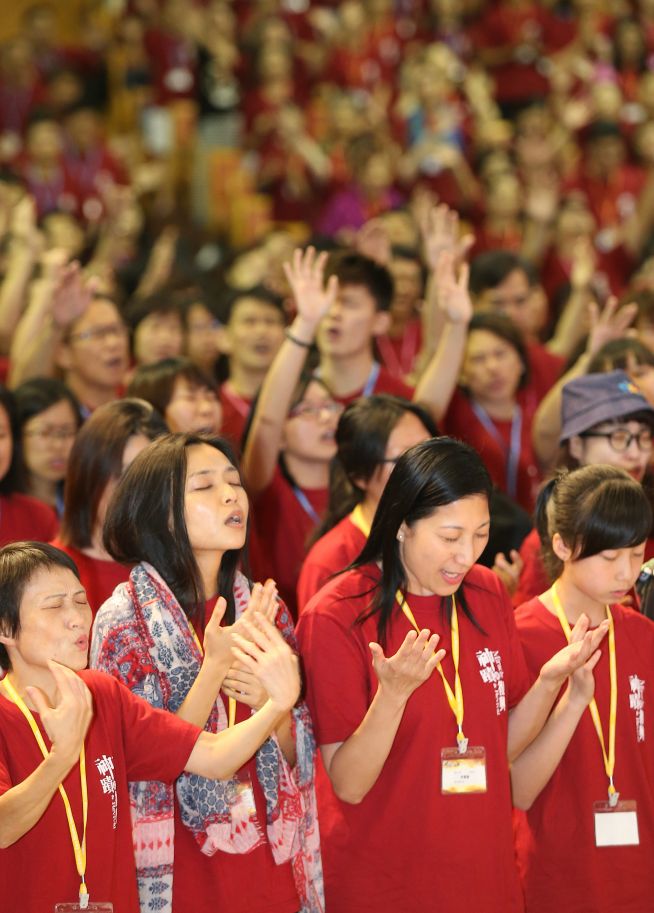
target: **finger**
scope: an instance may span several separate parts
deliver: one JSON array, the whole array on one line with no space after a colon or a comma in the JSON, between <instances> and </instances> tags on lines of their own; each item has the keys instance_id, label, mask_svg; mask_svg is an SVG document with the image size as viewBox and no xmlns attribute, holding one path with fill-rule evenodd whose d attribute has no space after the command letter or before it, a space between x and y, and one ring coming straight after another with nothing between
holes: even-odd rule
<instances>
[{"instance_id":1,"label":"finger","mask_svg":"<svg viewBox=\"0 0 654 913\"><path fill-rule=\"evenodd\" d=\"M270 578L266 580L263 588L261 602L259 610L272 624L277 614L278 607L277 596L277 589L275 581Z\"/></svg>"},{"instance_id":2,"label":"finger","mask_svg":"<svg viewBox=\"0 0 654 913\"><path fill-rule=\"evenodd\" d=\"M414 644L417 639L418 635L414 630L410 630L405 637L405 638L400 647L395 655L398 657L403 657L409 654Z\"/></svg>"},{"instance_id":3,"label":"finger","mask_svg":"<svg viewBox=\"0 0 654 913\"><path fill-rule=\"evenodd\" d=\"M256 661L246 651L235 645L232 649L234 654L243 664L247 668L251 670L255 674L257 666Z\"/></svg>"},{"instance_id":4,"label":"finger","mask_svg":"<svg viewBox=\"0 0 654 913\"><path fill-rule=\"evenodd\" d=\"M255 611L260 604L263 592L262 584L257 582L253 585L248 603L242 616L242 619L246 618L250 613Z\"/></svg>"},{"instance_id":5,"label":"finger","mask_svg":"<svg viewBox=\"0 0 654 913\"><path fill-rule=\"evenodd\" d=\"M57 684L57 686L62 697L66 695L73 696L74 692L74 684L78 677L71 670L59 663L53 660L48 660L48 666Z\"/></svg>"},{"instance_id":6,"label":"finger","mask_svg":"<svg viewBox=\"0 0 654 913\"><path fill-rule=\"evenodd\" d=\"M247 669L252 669L251 661L258 661L264 651L252 640L244 638L239 634L235 632L232 635L234 645L232 648L236 657L242 661L242 656L247 655L249 662L245 664ZM237 655L236 651L237 647L239 651Z\"/></svg>"},{"instance_id":7,"label":"finger","mask_svg":"<svg viewBox=\"0 0 654 913\"><path fill-rule=\"evenodd\" d=\"M602 652L601 650L596 650L587 662L586 662L584 667L587 671L592 672L601 658Z\"/></svg>"},{"instance_id":8,"label":"finger","mask_svg":"<svg viewBox=\"0 0 654 913\"><path fill-rule=\"evenodd\" d=\"M44 693L36 686L26 686L25 690L39 715L42 716L48 712L46 711L53 709Z\"/></svg>"},{"instance_id":9,"label":"finger","mask_svg":"<svg viewBox=\"0 0 654 913\"><path fill-rule=\"evenodd\" d=\"M570 636L569 643L572 644L582 642L588 630L590 623L588 616L584 613L582 613L572 629Z\"/></svg>"},{"instance_id":10,"label":"finger","mask_svg":"<svg viewBox=\"0 0 654 913\"><path fill-rule=\"evenodd\" d=\"M430 636L431 632L427 629L422 629L412 647L412 653L419 657L426 649Z\"/></svg>"},{"instance_id":11,"label":"finger","mask_svg":"<svg viewBox=\"0 0 654 913\"><path fill-rule=\"evenodd\" d=\"M209 621L209 625L220 626L221 623L227 608L227 603L225 598L221 596L217 600L215 604Z\"/></svg>"},{"instance_id":12,"label":"finger","mask_svg":"<svg viewBox=\"0 0 654 913\"><path fill-rule=\"evenodd\" d=\"M373 662L377 661L377 662L381 661L385 659L385 655L383 649L377 642L372 642L368 645L372 655Z\"/></svg>"},{"instance_id":13,"label":"finger","mask_svg":"<svg viewBox=\"0 0 654 913\"><path fill-rule=\"evenodd\" d=\"M446 649L441 649L436 652L429 658L425 664L425 670L429 676L442 661L446 655Z\"/></svg>"}]
</instances>

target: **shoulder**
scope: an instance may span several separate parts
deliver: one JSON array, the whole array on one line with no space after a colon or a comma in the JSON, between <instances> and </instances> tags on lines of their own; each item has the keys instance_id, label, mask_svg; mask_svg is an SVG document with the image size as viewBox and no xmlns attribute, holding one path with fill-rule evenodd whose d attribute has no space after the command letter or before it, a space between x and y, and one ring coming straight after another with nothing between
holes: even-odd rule
<instances>
[{"instance_id":1,"label":"shoulder","mask_svg":"<svg viewBox=\"0 0 654 913\"><path fill-rule=\"evenodd\" d=\"M466 576L463 584L464 592L470 591L471 596L475 593L493 599L499 599L503 601L507 598L506 592L498 576L491 570L481 565L476 564L471 569Z\"/></svg>"},{"instance_id":2,"label":"shoulder","mask_svg":"<svg viewBox=\"0 0 654 913\"><path fill-rule=\"evenodd\" d=\"M637 639L646 644L654 644L654 621L643 615L635 609L627 606L617 604L611 606L611 612L616 628L621 627L630 633L631 637Z\"/></svg>"},{"instance_id":3,"label":"shoulder","mask_svg":"<svg viewBox=\"0 0 654 913\"><path fill-rule=\"evenodd\" d=\"M310 619L331 619L341 623L350 624L359 614L367 609L379 581L379 572L373 564L362 568L358 568L341 574L327 582L317 594L311 598L301 616L301 622L308 623Z\"/></svg>"}]
</instances>

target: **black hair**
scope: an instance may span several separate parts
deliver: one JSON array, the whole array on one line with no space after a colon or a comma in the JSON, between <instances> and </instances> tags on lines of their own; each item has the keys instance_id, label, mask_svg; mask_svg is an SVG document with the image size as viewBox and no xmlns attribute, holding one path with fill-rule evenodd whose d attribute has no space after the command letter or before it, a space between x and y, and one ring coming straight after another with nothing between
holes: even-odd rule
<instances>
[{"instance_id":1,"label":"black hair","mask_svg":"<svg viewBox=\"0 0 654 913\"><path fill-rule=\"evenodd\" d=\"M14 395L18 425L22 429L26 422L53 406L62 401L67 401L73 410L76 425L80 428L82 417L79 402L72 392L64 382L57 378L37 377L21 383L14 391Z\"/></svg>"},{"instance_id":2,"label":"black hair","mask_svg":"<svg viewBox=\"0 0 654 913\"><path fill-rule=\"evenodd\" d=\"M363 255L352 251L342 251L332 254L328 261L326 272L327 277L334 275L338 278L340 286L359 285L365 287L374 300L377 311L386 311L390 309L394 293L394 285L392 276L386 267Z\"/></svg>"},{"instance_id":3,"label":"black hair","mask_svg":"<svg viewBox=\"0 0 654 913\"><path fill-rule=\"evenodd\" d=\"M80 579L78 568L72 558L61 550L49 544L33 541L20 541L6 545L0 549L0 631L3 635L15 638L20 630L20 609L24 591L34 574L40 570L60 567L70 570ZM0 643L0 667L11 672L11 666L6 646Z\"/></svg>"},{"instance_id":4,"label":"black hair","mask_svg":"<svg viewBox=\"0 0 654 913\"><path fill-rule=\"evenodd\" d=\"M475 312L468 326L468 338L473 331L480 330L489 332L512 346L516 351L523 365L523 369L519 382L519 388L524 387L529 380L530 372L530 365L526 346L522 335L511 319L499 311L484 309Z\"/></svg>"},{"instance_id":5,"label":"black hair","mask_svg":"<svg viewBox=\"0 0 654 913\"><path fill-rule=\"evenodd\" d=\"M284 313L284 304L283 299L268 288L262 285L259 285L248 288L229 289L222 299L218 308L218 316L223 324L227 325L238 303L244 299L253 299L263 304L271 307L280 312L283 317Z\"/></svg>"},{"instance_id":6,"label":"black hair","mask_svg":"<svg viewBox=\"0 0 654 913\"><path fill-rule=\"evenodd\" d=\"M537 272L532 263L512 251L501 249L493 249L480 254L473 258L470 265L469 288L472 295L477 296L490 289L497 288L512 273L517 270L522 271L526 276L530 287L535 286L539 281Z\"/></svg>"},{"instance_id":7,"label":"black hair","mask_svg":"<svg viewBox=\"0 0 654 913\"><path fill-rule=\"evenodd\" d=\"M139 366L134 373L126 392L128 396L144 400L152 405L163 418L173 396L175 383L179 377L185 379L191 386L215 390L216 384L196 364L186 357L165 358L155 363Z\"/></svg>"},{"instance_id":8,"label":"black hair","mask_svg":"<svg viewBox=\"0 0 654 913\"><path fill-rule=\"evenodd\" d=\"M150 444L136 457L119 481L108 507L104 528L104 547L116 561L127 564L146 562L153 566L164 579L187 616L193 618L199 617L203 610L205 599L212 594L205 594L202 577L190 543L185 518L185 489L189 446L207 445L219 451L238 469L238 463L226 439L189 433L169 433ZM226 551L221 560L217 583L218 592L227 600L226 620L231 624L235 618L235 606L233 593L234 579L240 564L245 562L246 546L242 549Z\"/></svg>"},{"instance_id":9,"label":"black hair","mask_svg":"<svg viewBox=\"0 0 654 913\"><path fill-rule=\"evenodd\" d=\"M185 326L186 314L185 304L180 297L164 292L160 292L150 296L133 298L124 310L123 314L125 321L133 333L140 323L147 317L153 314L174 314L178 316L182 325Z\"/></svg>"},{"instance_id":10,"label":"black hair","mask_svg":"<svg viewBox=\"0 0 654 913\"><path fill-rule=\"evenodd\" d=\"M629 362L634 360L637 365L645 365L654 366L654 354L649 347L636 338L632 337L624 337L606 342L594 355L588 365L587 373L602 373L613 370L621 370L630 371L633 365Z\"/></svg>"},{"instance_id":11,"label":"black hair","mask_svg":"<svg viewBox=\"0 0 654 913\"><path fill-rule=\"evenodd\" d=\"M429 412L421 406L398 397L386 394L374 394L368 397L362 397L349 404L340 417L335 434L337 453L330 467L329 502L326 512L311 541L316 541L352 511L364 499L365 493L360 486L360 481L368 481L384 460L390 434L405 414L411 413L421 422L430 436L435 437L439 432Z\"/></svg>"},{"instance_id":12,"label":"black hair","mask_svg":"<svg viewBox=\"0 0 654 913\"><path fill-rule=\"evenodd\" d=\"M16 492L24 491L25 483L25 473L22 458L22 446L16 412L15 400L12 392L0 384L0 405L5 411L7 415L11 437L12 454L8 471L0 480L0 495L10 495Z\"/></svg>"},{"instance_id":13,"label":"black hair","mask_svg":"<svg viewBox=\"0 0 654 913\"><path fill-rule=\"evenodd\" d=\"M653 520L652 508L643 487L622 469L603 464L597 464L570 470L561 470L543 486L538 497L536 509L536 523L541 539L543 563L552 581L560 575L564 563L555 554L552 547L552 537L556 532L573 554L573 560L581 560L607 550L635 547L645 541L651 533Z\"/></svg>"},{"instance_id":14,"label":"black hair","mask_svg":"<svg viewBox=\"0 0 654 913\"><path fill-rule=\"evenodd\" d=\"M492 486L488 472L479 455L471 446L449 437L438 437L418 444L406 451L399 459L382 494L367 541L360 554L348 569L359 568L374 562L381 563L381 580L367 592L373 594L369 607L360 614L357 620L360 624L369 617L378 616L377 627L380 643L384 643L386 630L395 608L397 591L406 592L407 579L401 556L397 536L402 524L410 527L418 521L430 516L439 508L473 495L482 495L489 500ZM472 623L479 627L466 601L464 590L465 583L456 595L464 613ZM452 604L450 598L442 597L441 608L450 620Z\"/></svg>"}]
</instances>

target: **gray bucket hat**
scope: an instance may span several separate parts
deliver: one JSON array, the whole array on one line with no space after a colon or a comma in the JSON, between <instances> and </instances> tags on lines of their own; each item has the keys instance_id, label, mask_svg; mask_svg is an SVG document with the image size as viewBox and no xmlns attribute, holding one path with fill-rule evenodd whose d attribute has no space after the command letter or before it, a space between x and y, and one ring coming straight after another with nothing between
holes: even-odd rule
<instances>
[{"instance_id":1,"label":"gray bucket hat","mask_svg":"<svg viewBox=\"0 0 654 913\"><path fill-rule=\"evenodd\" d=\"M598 424L636 412L646 411L652 414L652 422L654 426L654 410L628 375L622 369L609 372L584 375L565 384L562 393L562 427L560 438L560 444L575 435L581 434Z\"/></svg>"}]
</instances>

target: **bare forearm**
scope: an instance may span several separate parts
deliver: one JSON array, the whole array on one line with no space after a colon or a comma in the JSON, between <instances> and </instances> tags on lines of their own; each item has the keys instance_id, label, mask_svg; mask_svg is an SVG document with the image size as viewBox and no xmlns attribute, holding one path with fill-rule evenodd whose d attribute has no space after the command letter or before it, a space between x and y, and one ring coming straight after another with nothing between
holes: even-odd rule
<instances>
[{"instance_id":1,"label":"bare forearm","mask_svg":"<svg viewBox=\"0 0 654 913\"><path fill-rule=\"evenodd\" d=\"M554 710L540 733L531 743L511 764L511 777L513 800L515 806L523 810L529 809L555 771L574 733L585 708L583 704L576 704L570 700L566 694Z\"/></svg>"},{"instance_id":2,"label":"bare forearm","mask_svg":"<svg viewBox=\"0 0 654 913\"><path fill-rule=\"evenodd\" d=\"M554 464L558 451L561 428L561 413L562 391L564 385L574 378L582 375L586 372L590 357L585 353L577 361L571 369L562 376L541 402L535 415L532 430L532 437L535 453L542 467L549 468Z\"/></svg>"},{"instance_id":3,"label":"bare forearm","mask_svg":"<svg viewBox=\"0 0 654 913\"><path fill-rule=\"evenodd\" d=\"M390 701L379 688L361 724L353 734L337 748L331 759L326 759L323 751L323 758L336 795L343 801L354 804L360 803L376 782L390 753L396 734L402 718L406 702Z\"/></svg>"},{"instance_id":4,"label":"bare forearm","mask_svg":"<svg viewBox=\"0 0 654 913\"><path fill-rule=\"evenodd\" d=\"M542 729L549 714L560 688L545 681L539 676L533 686L516 707L512 709L509 716L508 729L507 754L510 763L522 753L533 741Z\"/></svg>"},{"instance_id":5,"label":"bare forearm","mask_svg":"<svg viewBox=\"0 0 654 913\"><path fill-rule=\"evenodd\" d=\"M60 784L74 765L75 759L68 763L51 753L26 779L0 796L0 849L10 846L30 830L42 817Z\"/></svg>"},{"instance_id":6,"label":"bare forearm","mask_svg":"<svg viewBox=\"0 0 654 913\"><path fill-rule=\"evenodd\" d=\"M228 779L250 759L278 725L285 712L268 700L264 706L248 719L216 734L202 732L195 745L185 768L188 772L212 779Z\"/></svg>"},{"instance_id":7,"label":"bare forearm","mask_svg":"<svg viewBox=\"0 0 654 913\"><path fill-rule=\"evenodd\" d=\"M22 246L11 254L4 279L0 288L0 348L3 353L8 353L13 335L22 312L27 302L28 288L34 267L34 257L28 248Z\"/></svg>"},{"instance_id":8,"label":"bare forearm","mask_svg":"<svg viewBox=\"0 0 654 913\"><path fill-rule=\"evenodd\" d=\"M453 395L457 382L463 357L468 324L447 322L444 328L436 351L426 368L415 391L413 399L426 405L429 409L437 422L442 421Z\"/></svg>"},{"instance_id":9,"label":"bare forearm","mask_svg":"<svg viewBox=\"0 0 654 913\"><path fill-rule=\"evenodd\" d=\"M547 344L547 349L555 354L569 359L587 330L585 317L591 296L587 288L573 288L570 297L556 325L554 336Z\"/></svg>"}]
</instances>

